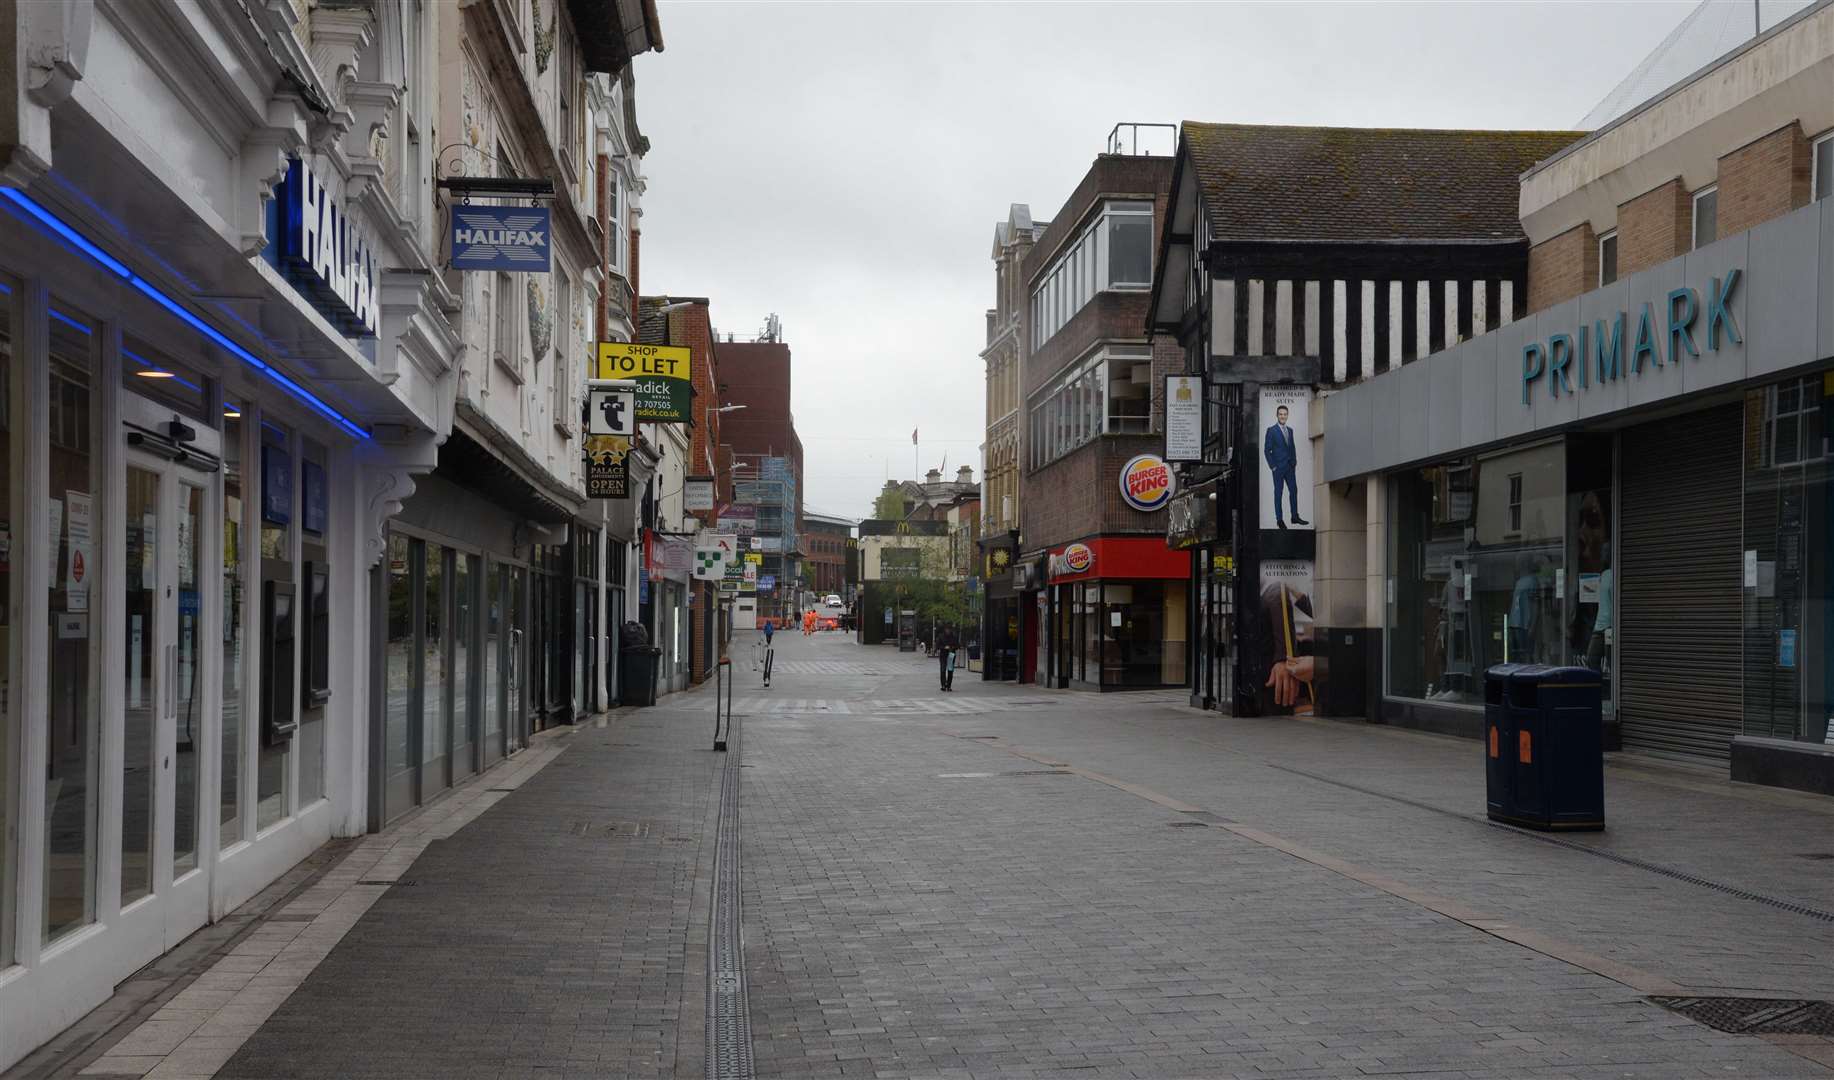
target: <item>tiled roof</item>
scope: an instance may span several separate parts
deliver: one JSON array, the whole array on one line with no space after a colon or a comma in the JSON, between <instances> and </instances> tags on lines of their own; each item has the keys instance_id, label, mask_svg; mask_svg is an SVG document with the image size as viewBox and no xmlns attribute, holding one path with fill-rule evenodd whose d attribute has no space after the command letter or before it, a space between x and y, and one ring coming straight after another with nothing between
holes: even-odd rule
<instances>
[{"instance_id":1,"label":"tiled roof","mask_svg":"<svg viewBox=\"0 0 1834 1080\"><path fill-rule=\"evenodd\" d=\"M1271 126L1185 122L1183 130L1215 240L1372 242L1406 240L1427 242L1519 239L1519 176L1531 166L1586 134L1582 132L1448 130Z\"/></svg>"}]
</instances>

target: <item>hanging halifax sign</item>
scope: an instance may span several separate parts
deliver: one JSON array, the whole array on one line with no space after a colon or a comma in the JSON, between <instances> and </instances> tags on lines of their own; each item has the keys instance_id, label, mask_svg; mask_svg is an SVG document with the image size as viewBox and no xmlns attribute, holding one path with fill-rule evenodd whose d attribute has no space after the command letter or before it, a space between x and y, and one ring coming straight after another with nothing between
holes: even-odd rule
<instances>
[{"instance_id":1,"label":"hanging halifax sign","mask_svg":"<svg viewBox=\"0 0 1834 1080\"><path fill-rule=\"evenodd\" d=\"M377 333L378 307L378 277L373 253L360 228L341 209L338 200L302 159L291 159L274 204L279 217L278 228L270 230L272 261L343 333L351 336L372 337Z\"/></svg>"},{"instance_id":2,"label":"hanging halifax sign","mask_svg":"<svg viewBox=\"0 0 1834 1080\"><path fill-rule=\"evenodd\" d=\"M550 209L545 207L491 206L460 204L452 208L451 269L463 271L501 271L547 273L551 270L550 237Z\"/></svg>"}]
</instances>

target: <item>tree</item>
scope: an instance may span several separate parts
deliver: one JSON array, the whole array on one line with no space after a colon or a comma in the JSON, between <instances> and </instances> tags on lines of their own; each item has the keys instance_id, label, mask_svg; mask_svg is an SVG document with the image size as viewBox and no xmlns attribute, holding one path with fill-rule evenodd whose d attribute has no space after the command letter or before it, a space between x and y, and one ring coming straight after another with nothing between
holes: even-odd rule
<instances>
[{"instance_id":1,"label":"tree","mask_svg":"<svg viewBox=\"0 0 1834 1080\"><path fill-rule=\"evenodd\" d=\"M902 490L896 483L890 481L874 500L872 517L876 519L896 521L905 520L906 514Z\"/></svg>"}]
</instances>

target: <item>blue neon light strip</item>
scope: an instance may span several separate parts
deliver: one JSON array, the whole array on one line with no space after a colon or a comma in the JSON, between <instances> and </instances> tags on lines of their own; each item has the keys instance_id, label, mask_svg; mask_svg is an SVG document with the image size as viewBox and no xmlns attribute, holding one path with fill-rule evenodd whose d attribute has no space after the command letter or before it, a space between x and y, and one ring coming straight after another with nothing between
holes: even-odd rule
<instances>
[{"instance_id":1,"label":"blue neon light strip","mask_svg":"<svg viewBox=\"0 0 1834 1080\"><path fill-rule=\"evenodd\" d=\"M151 371L162 372L175 383L200 394L204 392L202 387L188 380L169 369L161 367L144 357L127 349L123 348L123 355L134 361L138 365Z\"/></svg>"},{"instance_id":2,"label":"blue neon light strip","mask_svg":"<svg viewBox=\"0 0 1834 1080\"><path fill-rule=\"evenodd\" d=\"M86 324L78 321L54 309L49 309L49 314L52 320L78 332L86 336L92 335L92 329Z\"/></svg>"},{"instance_id":3,"label":"blue neon light strip","mask_svg":"<svg viewBox=\"0 0 1834 1080\"><path fill-rule=\"evenodd\" d=\"M60 219L17 189L0 187L0 195L76 249L121 278L210 341L264 375L275 384L353 437L363 441L369 438L368 433L286 375L261 360L169 297L156 286L135 274L124 264L109 255ZM88 330L71 321L79 329Z\"/></svg>"}]
</instances>

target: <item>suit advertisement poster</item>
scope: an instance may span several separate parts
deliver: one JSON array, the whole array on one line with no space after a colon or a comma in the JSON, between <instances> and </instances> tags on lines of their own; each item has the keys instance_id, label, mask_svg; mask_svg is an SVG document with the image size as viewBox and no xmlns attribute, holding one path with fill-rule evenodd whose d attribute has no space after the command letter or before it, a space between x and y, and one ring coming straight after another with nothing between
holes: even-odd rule
<instances>
[{"instance_id":1,"label":"suit advertisement poster","mask_svg":"<svg viewBox=\"0 0 1834 1080\"><path fill-rule=\"evenodd\" d=\"M1259 486L1259 527L1263 530L1312 530L1314 476L1313 449L1308 437L1311 391L1309 387L1265 387L1259 397L1260 457L1256 470Z\"/></svg>"},{"instance_id":2,"label":"suit advertisement poster","mask_svg":"<svg viewBox=\"0 0 1834 1080\"><path fill-rule=\"evenodd\" d=\"M1325 672L1316 627L1313 597L1314 563L1309 560L1263 560L1260 565L1260 612L1266 622L1265 631L1272 646L1263 684L1273 714L1315 715Z\"/></svg>"}]
</instances>

